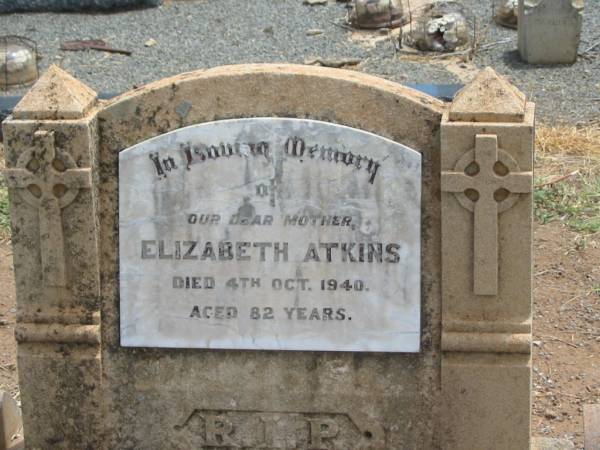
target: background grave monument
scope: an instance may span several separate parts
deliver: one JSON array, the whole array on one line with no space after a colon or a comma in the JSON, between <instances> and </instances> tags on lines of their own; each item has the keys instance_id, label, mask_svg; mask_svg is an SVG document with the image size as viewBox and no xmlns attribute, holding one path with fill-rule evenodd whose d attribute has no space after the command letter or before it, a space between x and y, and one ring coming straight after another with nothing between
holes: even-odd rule
<instances>
[{"instance_id":1,"label":"background grave monument","mask_svg":"<svg viewBox=\"0 0 600 450\"><path fill-rule=\"evenodd\" d=\"M531 64L573 64L577 58L582 26L584 4L582 0L519 0L518 13L518 50L522 59Z\"/></svg>"},{"instance_id":2,"label":"background grave monument","mask_svg":"<svg viewBox=\"0 0 600 450\"><path fill-rule=\"evenodd\" d=\"M290 65L245 65L199 71L156 82L106 102L63 71L53 66L23 99L3 128L7 150L6 178L10 187L18 314L17 338L25 439L29 448L132 448L431 449L529 449L530 438L531 246L531 207L533 107L520 92L487 68L448 105L400 85L356 72Z\"/></svg>"},{"instance_id":3,"label":"background grave monument","mask_svg":"<svg viewBox=\"0 0 600 450\"><path fill-rule=\"evenodd\" d=\"M21 429L21 417L20 410L15 400L6 392L0 391L0 448L10 450L22 449L22 440L20 436L15 439L13 439Z\"/></svg>"}]
</instances>

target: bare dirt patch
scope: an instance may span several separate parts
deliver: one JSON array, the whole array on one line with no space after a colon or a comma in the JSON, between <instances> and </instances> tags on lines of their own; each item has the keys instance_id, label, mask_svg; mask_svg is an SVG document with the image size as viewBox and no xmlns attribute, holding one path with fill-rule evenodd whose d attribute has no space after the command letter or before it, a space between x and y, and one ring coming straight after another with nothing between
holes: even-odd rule
<instances>
[{"instance_id":1,"label":"bare dirt patch","mask_svg":"<svg viewBox=\"0 0 600 450\"><path fill-rule=\"evenodd\" d=\"M0 390L8 392L15 398L19 399L19 393L17 376L16 353L16 345L14 337L15 313L15 290L12 263L12 249L8 240L0 241Z\"/></svg>"},{"instance_id":2,"label":"bare dirt patch","mask_svg":"<svg viewBox=\"0 0 600 450\"><path fill-rule=\"evenodd\" d=\"M534 435L570 438L578 448L583 448L583 404L600 404L600 126L595 124L587 127L566 126L538 128L537 133L535 197L537 225L535 230L534 249L535 258L534 279L533 412L532 428Z\"/></svg>"},{"instance_id":3,"label":"bare dirt patch","mask_svg":"<svg viewBox=\"0 0 600 450\"><path fill-rule=\"evenodd\" d=\"M570 230L560 222L554 222L547 225L537 225L535 230L534 303L533 390L533 409L532 430L534 435L571 438L577 448L583 448L583 404L600 402L600 235L582 237L579 233Z\"/></svg>"},{"instance_id":4,"label":"bare dirt patch","mask_svg":"<svg viewBox=\"0 0 600 450\"><path fill-rule=\"evenodd\" d=\"M16 359L16 344L14 339L15 309L15 292L12 262L12 249L9 242L8 217L8 196L0 175L0 390L8 392L15 398L19 400ZM4 168L4 157L3 146L0 141L0 170Z\"/></svg>"}]
</instances>

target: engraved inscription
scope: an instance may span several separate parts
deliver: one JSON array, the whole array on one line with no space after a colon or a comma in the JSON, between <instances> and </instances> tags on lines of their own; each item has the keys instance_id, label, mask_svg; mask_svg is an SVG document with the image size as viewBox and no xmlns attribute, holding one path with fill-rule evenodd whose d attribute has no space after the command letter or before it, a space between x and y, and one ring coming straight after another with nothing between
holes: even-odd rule
<instances>
[{"instance_id":1,"label":"engraved inscription","mask_svg":"<svg viewBox=\"0 0 600 450\"><path fill-rule=\"evenodd\" d=\"M355 129L310 120L265 118L230 120L192 126L141 143L120 153L119 183L121 344L127 346L354 351L419 351L420 324L420 154L392 141Z\"/></svg>"},{"instance_id":2,"label":"engraved inscription","mask_svg":"<svg viewBox=\"0 0 600 450\"><path fill-rule=\"evenodd\" d=\"M19 193L23 200L38 210L39 217L41 258L44 287L65 287L67 282L65 264L63 230L61 210L73 202L80 189L89 189L91 185L91 170L87 168L77 168L76 164L71 155L65 152L58 152L55 146L54 132L42 131L36 131L34 137L34 141L37 146L23 153L18 159L17 168L4 170L8 186L19 189Z\"/></svg>"},{"instance_id":3,"label":"engraved inscription","mask_svg":"<svg viewBox=\"0 0 600 450\"><path fill-rule=\"evenodd\" d=\"M316 143L308 145L302 137L292 136L286 139L283 145L283 150L286 156L300 159L305 158L348 166L357 170L364 170L369 176L369 183L373 184L381 164L372 158L328 146L320 145ZM270 142L262 141L257 143L249 142L218 143L210 145L203 143L195 143L187 142L179 144L179 151L185 162L185 167L188 171L194 165L221 158L230 158L234 157L247 158L263 158L268 162L273 162L271 151L273 144ZM160 180L167 177L167 173L179 169L182 165L177 164L173 155L175 152L171 149L166 149L161 152L152 152L149 156L153 166ZM261 185L257 187L257 194L266 193L266 188Z\"/></svg>"},{"instance_id":4,"label":"engraved inscription","mask_svg":"<svg viewBox=\"0 0 600 450\"><path fill-rule=\"evenodd\" d=\"M334 449L345 450L358 449L363 450L385 448L385 433L380 425L346 413L245 411L229 410L208 410L196 409L180 423L175 424L176 438L176 448L199 448L203 446L219 448L253 448L299 450L313 450Z\"/></svg>"},{"instance_id":5,"label":"engraved inscription","mask_svg":"<svg viewBox=\"0 0 600 450\"><path fill-rule=\"evenodd\" d=\"M473 259L474 281L474 293L480 295L496 295L498 282L498 215L512 207L518 200L518 194L525 194L532 191L532 172L520 172L517 164L509 154L498 148L497 136L493 135L477 135L475 149L465 154L457 163L454 171L442 171L442 191L454 193L460 204L474 214L474 254Z\"/></svg>"}]
</instances>

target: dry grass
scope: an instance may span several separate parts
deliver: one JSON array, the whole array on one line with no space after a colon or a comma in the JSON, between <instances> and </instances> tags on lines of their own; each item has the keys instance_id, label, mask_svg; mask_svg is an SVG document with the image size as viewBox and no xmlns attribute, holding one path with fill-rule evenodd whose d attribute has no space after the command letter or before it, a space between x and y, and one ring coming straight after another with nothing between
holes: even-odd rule
<instances>
[{"instance_id":1,"label":"dry grass","mask_svg":"<svg viewBox=\"0 0 600 450\"><path fill-rule=\"evenodd\" d=\"M600 122L586 127L580 127L569 125L550 127L539 124L536 130L536 175L541 177L565 175L577 171L585 176L598 176L600 172Z\"/></svg>"},{"instance_id":2,"label":"dry grass","mask_svg":"<svg viewBox=\"0 0 600 450\"><path fill-rule=\"evenodd\" d=\"M536 189L534 194L535 204L535 215L542 224L557 220L561 221L574 230L586 234L595 234L600 232L600 124L583 127L579 127L567 125L554 127L538 126L536 132Z\"/></svg>"},{"instance_id":3,"label":"dry grass","mask_svg":"<svg viewBox=\"0 0 600 450\"><path fill-rule=\"evenodd\" d=\"M586 127L567 125L551 127L539 125L536 131L537 138L536 141L538 151L544 154L553 153L575 155L593 157L591 156L600 157L600 122Z\"/></svg>"}]
</instances>

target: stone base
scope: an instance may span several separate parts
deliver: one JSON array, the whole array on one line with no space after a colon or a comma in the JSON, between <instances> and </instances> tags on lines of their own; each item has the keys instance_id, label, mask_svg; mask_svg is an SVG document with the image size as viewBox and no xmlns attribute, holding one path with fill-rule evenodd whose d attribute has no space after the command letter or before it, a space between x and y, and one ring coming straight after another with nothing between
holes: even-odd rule
<instances>
[{"instance_id":1,"label":"stone base","mask_svg":"<svg viewBox=\"0 0 600 450\"><path fill-rule=\"evenodd\" d=\"M530 355L498 354L494 355L475 353L469 354L451 353L443 355L442 364L442 388L444 395L445 413L443 417L445 442L443 446L444 450L515 450L528 448L530 444L530 405L529 401L530 371ZM468 436L468 441L463 437Z\"/></svg>"}]
</instances>

